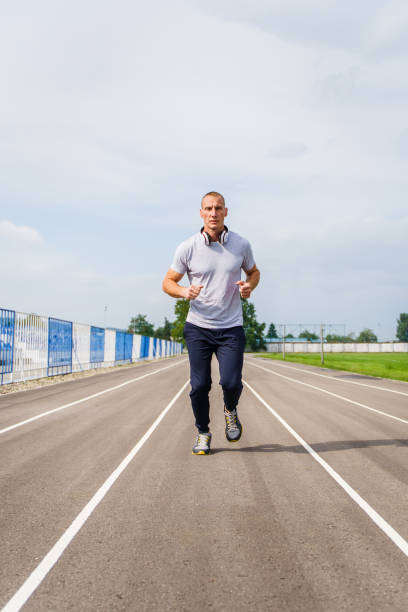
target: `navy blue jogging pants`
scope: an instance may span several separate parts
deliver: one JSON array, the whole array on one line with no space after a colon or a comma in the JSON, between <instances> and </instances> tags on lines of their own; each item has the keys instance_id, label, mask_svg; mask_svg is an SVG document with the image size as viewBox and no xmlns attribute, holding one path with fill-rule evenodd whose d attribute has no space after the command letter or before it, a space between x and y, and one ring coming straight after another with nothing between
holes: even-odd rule
<instances>
[{"instance_id":1,"label":"navy blue jogging pants","mask_svg":"<svg viewBox=\"0 0 408 612\"><path fill-rule=\"evenodd\" d=\"M244 331L242 326L222 329L214 329L202 328L186 321L184 328L184 336L187 346L190 364L190 375L191 389L190 396L197 429L201 433L209 432L209 392L212 384L211 373L211 361L214 352L219 363L220 379L220 385L222 386L225 406L230 411L236 408L242 391L242 377L243 355L246 343Z\"/></svg>"}]
</instances>

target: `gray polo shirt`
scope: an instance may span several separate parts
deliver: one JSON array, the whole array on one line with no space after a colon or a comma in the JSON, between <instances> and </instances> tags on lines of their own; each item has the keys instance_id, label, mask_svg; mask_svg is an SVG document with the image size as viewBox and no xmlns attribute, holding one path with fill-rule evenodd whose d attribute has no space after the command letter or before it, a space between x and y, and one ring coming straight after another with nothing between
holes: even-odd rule
<instances>
[{"instance_id":1,"label":"gray polo shirt","mask_svg":"<svg viewBox=\"0 0 408 612\"><path fill-rule=\"evenodd\" d=\"M187 239L177 247L171 268L181 274L187 273L190 285L204 285L197 299L190 300L190 305L187 321L200 327L216 329L221 328L227 328L242 325L243 321L239 287L236 282L241 280L241 268L246 272L253 268L255 263L249 241L235 232L229 231L227 242L223 245L218 242L212 242L207 246L202 235L198 233Z\"/></svg>"}]
</instances>

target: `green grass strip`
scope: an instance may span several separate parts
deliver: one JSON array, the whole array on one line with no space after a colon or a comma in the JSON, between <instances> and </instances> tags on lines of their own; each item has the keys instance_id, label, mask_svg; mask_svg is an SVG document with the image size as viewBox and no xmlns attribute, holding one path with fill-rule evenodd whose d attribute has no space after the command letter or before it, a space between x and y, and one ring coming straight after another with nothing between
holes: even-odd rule
<instances>
[{"instance_id":1,"label":"green grass strip","mask_svg":"<svg viewBox=\"0 0 408 612\"><path fill-rule=\"evenodd\" d=\"M322 367L320 353L286 353L286 361L326 368L348 371L365 375L404 381L408 381L408 353L325 353L324 358L324 364ZM260 356L278 360L282 360L282 353L262 353Z\"/></svg>"}]
</instances>

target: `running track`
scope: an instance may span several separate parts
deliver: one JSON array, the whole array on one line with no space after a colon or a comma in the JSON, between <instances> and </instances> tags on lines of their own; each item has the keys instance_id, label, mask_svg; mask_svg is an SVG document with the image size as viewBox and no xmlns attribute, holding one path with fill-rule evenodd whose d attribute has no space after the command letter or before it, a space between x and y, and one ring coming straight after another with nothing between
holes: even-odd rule
<instances>
[{"instance_id":1,"label":"running track","mask_svg":"<svg viewBox=\"0 0 408 612\"><path fill-rule=\"evenodd\" d=\"M365 610L408 610L408 384L248 357L244 369L245 387L239 407L245 433L238 444L228 444L224 438L221 394L214 360L212 400L213 451L210 456L191 456L193 435L186 357L180 357L0 397L1 556L0 577L0 608L8 612L23 609L29 611L237 610L312 611Z\"/></svg>"}]
</instances>

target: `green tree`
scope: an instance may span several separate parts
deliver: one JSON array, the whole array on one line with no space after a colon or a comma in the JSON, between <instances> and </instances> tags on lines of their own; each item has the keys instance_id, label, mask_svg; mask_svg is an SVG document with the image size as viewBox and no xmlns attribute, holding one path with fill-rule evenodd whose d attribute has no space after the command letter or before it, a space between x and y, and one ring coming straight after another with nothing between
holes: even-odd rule
<instances>
[{"instance_id":1,"label":"green tree","mask_svg":"<svg viewBox=\"0 0 408 612\"><path fill-rule=\"evenodd\" d=\"M142 335L147 336L154 336L154 328L153 324L149 323L147 320L147 315L138 314L136 317L131 318L130 323L128 328L128 332Z\"/></svg>"},{"instance_id":2,"label":"green tree","mask_svg":"<svg viewBox=\"0 0 408 612\"><path fill-rule=\"evenodd\" d=\"M254 351L258 351L266 348L264 341L264 330L267 324L263 323L259 323L256 318L256 313L254 304L245 299L241 299L243 314L243 325L246 337L247 347Z\"/></svg>"},{"instance_id":3,"label":"green tree","mask_svg":"<svg viewBox=\"0 0 408 612\"><path fill-rule=\"evenodd\" d=\"M165 317L164 321L164 325L161 327L156 328L155 332L154 333L154 337L160 338L162 339L169 340L171 339L172 331L173 324Z\"/></svg>"},{"instance_id":4,"label":"green tree","mask_svg":"<svg viewBox=\"0 0 408 612\"><path fill-rule=\"evenodd\" d=\"M172 335L173 339L179 342L185 343L183 335L183 330L189 310L190 302L189 300L182 298L176 301L174 310L176 317L172 327Z\"/></svg>"},{"instance_id":5,"label":"green tree","mask_svg":"<svg viewBox=\"0 0 408 612\"><path fill-rule=\"evenodd\" d=\"M170 340L172 335L172 331L173 325L165 316L163 328L163 338L167 340Z\"/></svg>"},{"instance_id":6,"label":"green tree","mask_svg":"<svg viewBox=\"0 0 408 612\"><path fill-rule=\"evenodd\" d=\"M354 335L351 331L351 333L345 336L333 334L328 334L326 337L326 341L329 343L341 343L354 342Z\"/></svg>"},{"instance_id":7,"label":"green tree","mask_svg":"<svg viewBox=\"0 0 408 612\"><path fill-rule=\"evenodd\" d=\"M308 341L314 340L318 340L319 338L320 337L316 334L307 330L304 330L299 334L299 338L304 338Z\"/></svg>"},{"instance_id":8,"label":"green tree","mask_svg":"<svg viewBox=\"0 0 408 612\"><path fill-rule=\"evenodd\" d=\"M408 313L400 313L400 317L397 321L397 328L396 335L400 342L408 342Z\"/></svg>"},{"instance_id":9,"label":"green tree","mask_svg":"<svg viewBox=\"0 0 408 612\"><path fill-rule=\"evenodd\" d=\"M294 335L292 333L288 333L287 335L286 333L285 339L294 339Z\"/></svg>"},{"instance_id":10,"label":"green tree","mask_svg":"<svg viewBox=\"0 0 408 612\"><path fill-rule=\"evenodd\" d=\"M373 331L374 330L372 330L368 328L364 328L360 333L356 340L356 342L362 342L369 343L376 342L378 341L377 337Z\"/></svg>"},{"instance_id":11,"label":"green tree","mask_svg":"<svg viewBox=\"0 0 408 612\"><path fill-rule=\"evenodd\" d=\"M267 333L266 336L268 339L277 338L278 338L278 336L275 325L272 322L270 325Z\"/></svg>"}]
</instances>

